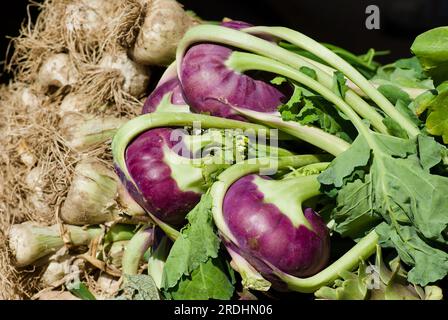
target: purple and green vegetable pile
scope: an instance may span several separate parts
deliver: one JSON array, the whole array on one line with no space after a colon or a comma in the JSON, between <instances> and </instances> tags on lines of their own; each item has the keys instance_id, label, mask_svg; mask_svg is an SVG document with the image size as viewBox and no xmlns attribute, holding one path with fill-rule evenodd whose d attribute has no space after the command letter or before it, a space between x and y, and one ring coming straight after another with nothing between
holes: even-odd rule
<instances>
[{"instance_id":1,"label":"purple and green vegetable pile","mask_svg":"<svg viewBox=\"0 0 448 320\"><path fill-rule=\"evenodd\" d=\"M177 49L176 60L170 65L145 103L142 114L123 125L113 139L112 148L115 167L122 183L129 193L166 235L162 248L148 260L148 273L154 280L159 296L168 299L223 299L283 297L288 294L296 297L326 299L441 299L448 272L448 62L448 26L431 30L417 37L411 48L414 56L384 66L374 60L381 53L373 50L358 56L332 45L322 44L297 31L282 27L253 26L237 22L228 22L220 25L204 24L193 27L183 37ZM138 232L131 241L137 247L148 248L148 237Z\"/></svg>"}]
</instances>

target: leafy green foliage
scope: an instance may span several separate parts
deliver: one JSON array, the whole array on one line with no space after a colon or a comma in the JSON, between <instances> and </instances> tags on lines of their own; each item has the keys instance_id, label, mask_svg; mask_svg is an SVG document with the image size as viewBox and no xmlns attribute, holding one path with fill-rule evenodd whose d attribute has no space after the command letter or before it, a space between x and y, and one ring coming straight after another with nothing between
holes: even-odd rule
<instances>
[{"instance_id":1,"label":"leafy green foliage","mask_svg":"<svg viewBox=\"0 0 448 320\"><path fill-rule=\"evenodd\" d=\"M424 72L422 67L416 57L411 57L413 58L401 59L393 63L378 68L376 75L372 79L373 82L379 84L380 86L391 86L396 88L405 87L412 88L431 89L435 88L432 82ZM387 91L391 91L390 87Z\"/></svg>"},{"instance_id":2,"label":"leafy green foliage","mask_svg":"<svg viewBox=\"0 0 448 320\"><path fill-rule=\"evenodd\" d=\"M386 247L392 247L396 249L401 259L407 264L413 266L408 275L408 280L412 283L423 285L442 279L448 274L448 253L428 244L430 242L421 235L419 233L415 227L403 225L396 226L396 227L384 223L375 228L380 237L381 244Z\"/></svg>"},{"instance_id":3,"label":"leafy green foliage","mask_svg":"<svg viewBox=\"0 0 448 320\"><path fill-rule=\"evenodd\" d=\"M123 300L160 300L160 297L158 289L152 277L148 275L140 274L138 275L125 275L125 280L123 290L123 294L118 297L118 299Z\"/></svg>"},{"instance_id":4,"label":"leafy green foliage","mask_svg":"<svg viewBox=\"0 0 448 320\"><path fill-rule=\"evenodd\" d=\"M220 259L208 259L205 263L201 264L188 276L183 276L182 280L172 289L167 291L166 295L176 300L200 300L211 299L228 300L233 296L234 290L233 284L226 271L226 266L224 266Z\"/></svg>"},{"instance_id":5,"label":"leafy green foliage","mask_svg":"<svg viewBox=\"0 0 448 320\"><path fill-rule=\"evenodd\" d=\"M395 259L389 262L389 268L383 260L381 249L378 245L377 250L375 265L368 265L363 261L360 262L357 272L344 271L341 275L341 279L336 280L332 287L323 287L316 291L315 295L317 299L338 300L442 300L442 291L439 287L433 286L422 288L418 286L411 285L406 279L407 275L400 263L399 259Z\"/></svg>"},{"instance_id":6,"label":"leafy green foliage","mask_svg":"<svg viewBox=\"0 0 448 320\"><path fill-rule=\"evenodd\" d=\"M67 289L75 296L82 300L96 300L95 296L91 293L87 286L82 282L78 281L72 283L67 286Z\"/></svg>"},{"instance_id":7,"label":"leafy green foliage","mask_svg":"<svg viewBox=\"0 0 448 320\"><path fill-rule=\"evenodd\" d=\"M409 94L404 91L399 87L394 85L388 84L384 84L380 86L379 85L378 89L391 103L395 104L400 100L408 104L412 102L412 100L409 96Z\"/></svg>"},{"instance_id":8,"label":"leafy green foliage","mask_svg":"<svg viewBox=\"0 0 448 320\"><path fill-rule=\"evenodd\" d=\"M349 63L365 76L365 77L369 79L373 77L376 73L376 71L381 64L374 60L376 57L388 54L388 51L375 51L373 48L369 49L367 53L359 55L354 54L344 49L334 45L330 44L322 44L331 50ZM327 64L327 63L313 54L296 46L289 43L284 42L280 42L279 45L284 48L295 53L313 60L323 64Z\"/></svg>"},{"instance_id":9,"label":"leafy green foliage","mask_svg":"<svg viewBox=\"0 0 448 320\"><path fill-rule=\"evenodd\" d=\"M346 80L344 75L342 72L338 71L336 71L335 73L334 71L333 82L333 91L340 97L344 99L345 97L345 95L348 90L348 88L346 84Z\"/></svg>"},{"instance_id":10,"label":"leafy green foliage","mask_svg":"<svg viewBox=\"0 0 448 320\"><path fill-rule=\"evenodd\" d=\"M300 71L308 76L314 80L317 80L317 74L315 70L311 68L307 67L306 68L305 66L300 68Z\"/></svg>"},{"instance_id":11,"label":"leafy green foliage","mask_svg":"<svg viewBox=\"0 0 448 320\"><path fill-rule=\"evenodd\" d=\"M430 30L418 36L415 40L411 47L411 51L418 57L426 73L430 75L438 85L444 81L448 80L448 27L444 27L441 27Z\"/></svg>"},{"instance_id":12,"label":"leafy green foliage","mask_svg":"<svg viewBox=\"0 0 448 320\"><path fill-rule=\"evenodd\" d=\"M174 244L166 261L163 274L162 283L162 287L166 296L175 299L229 299L233 293L233 286L225 269L220 266L218 256L220 241L215 231L211 213L212 203L211 197L207 192L202 198L200 202L187 216L189 223L181 230L181 234ZM218 282L222 288L215 288Z\"/></svg>"},{"instance_id":13,"label":"leafy green foliage","mask_svg":"<svg viewBox=\"0 0 448 320\"><path fill-rule=\"evenodd\" d=\"M441 136L445 144L448 144L448 82L445 82L437 88L437 95L433 95L431 99L425 101L424 107L420 106L419 112L423 112L424 110L428 110L426 121L426 128L429 133L436 136Z\"/></svg>"},{"instance_id":14,"label":"leafy green foliage","mask_svg":"<svg viewBox=\"0 0 448 320\"><path fill-rule=\"evenodd\" d=\"M205 263L210 257L215 259L218 255L220 241L215 232L211 212L212 201L211 196L207 193L202 198L198 205L187 215L188 225L184 227L179 237L174 244L167 259L164 270L164 274L162 283L164 288L170 288L176 285L183 275L188 275L202 263Z\"/></svg>"},{"instance_id":15,"label":"leafy green foliage","mask_svg":"<svg viewBox=\"0 0 448 320\"><path fill-rule=\"evenodd\" d=\"M448 177L429 174L432 166L440 162L442 148L433 139L420 137L415 141L389 136L371 132L368 138L360 135L351 148L333 161L328 170L320 175L319 180L330 195L338 194L336 207L333 214L336 221L340 223L336 230L343 234L356 238L368 231L382 218L390 228L403 243L409 244L405 239L410 232L420 235L423 240L418 244L422 250L400 250L398 240L393 243L403 261L414 267L409 276L413 283L424 285L442 278L447 274L448 270L441 253L448 256L444 251L437 252L423 247L424 243L438 242L447 245L444 235L448 226L448 216L441 208L448 207ZM427 271L429 265L433 272Z\"/></svg>"},{"instance_id":16,"label":"leafy green foliage","mask_svg":"<svg viewBox=\"0 0 448 320\"><path fill-rule=\"evenodd\" d=\"M341 114L337 111L336 107L318 95L313 93L306 89L294 83L294 90L293 94L287 103L279 107L279 111L284 121L295 121L303 125L313 125L322 129L326 132L337 136L351 143L356 135L356 131L351 122L343 118ZM345 92L344 85L337 84L338 90L342 90L341 95ZM340 77L339 80L334 81L341 81Z\"/></svg>"}]
</instances>

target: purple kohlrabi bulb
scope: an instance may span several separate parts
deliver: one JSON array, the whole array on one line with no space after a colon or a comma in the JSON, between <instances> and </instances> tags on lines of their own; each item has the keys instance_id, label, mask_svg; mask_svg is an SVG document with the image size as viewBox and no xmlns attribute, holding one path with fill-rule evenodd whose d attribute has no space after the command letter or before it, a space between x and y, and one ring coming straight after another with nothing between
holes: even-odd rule
<instances>
[{"instance_id":1,"label":"purple kohlrabi bulb","mask_svg":"<svg viewBox=\"0 0 448 320\"><path fill-rule=\"evenodd\" d=\"M178 183L172 175L172 170L166 160L165 155L168 149L173 148L178 142L172 141L171 136L173 129L165 128L158 128L147 131L136 138L128 147L126 151L126 162L127 170L137 186L138 190L134 187L128 188L129 192L142 207L147 210L166 223L177 225L183 222L185 216L200 200L201 194L193 191L183 191L179 188ZM129 182L124 184L128 186Z\"/></svg>"},{"instance_id":2,"label":"purple kohlrabi bulb","mask_svg":"<svg viewBox=\"0 0 448 320\"><path fill-rule=\"evenodd\" d=\"M181 70L180 79L186 100L193 110L200 113L208 113L212 115L240 120L244 119L230 106L240 107L260 112L272 113L276 112L279 106L288 100L287 96L275 86L265 81L255 79L248 75L239 73L229 68L226 63L233 51L226 47L213 44L199 44L190 48L185 55L181 64Z\"/></svg>"},{"instance_id":3,"label":"purple kohlrabi bulb","mask_svg":"<svg viewBox=\"0 0 448 320\"><path fill-rule=\"evenodd\" d=\"M302 219L308 221L308 226L301 223L295 225L287 214L281 211L277 205L266 201L268 196L260 191L259 187L267 178L254 175L248 175L235 182L226 193L223 205L223 218L231 233L237 242L232 249L236 251L258 270L263 274L269 276L271 272L267 265L271 265L290 275L301 277L310 276L320 271L327 263L329 258L330 240L328 228L321 217L309 207L302 212L297 212L298 216L303 214Z\"/></svg>"}]
</instances>

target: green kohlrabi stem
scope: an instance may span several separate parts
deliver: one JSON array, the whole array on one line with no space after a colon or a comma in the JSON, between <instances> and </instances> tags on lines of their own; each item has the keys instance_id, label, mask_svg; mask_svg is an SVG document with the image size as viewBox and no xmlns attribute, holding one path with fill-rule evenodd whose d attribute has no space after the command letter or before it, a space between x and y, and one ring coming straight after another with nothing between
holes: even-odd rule
<instances>
[{"instance_id":1,"label":"green kohlrabi stem","mask_svg":"<svg viewBox=\"0 0 448 320\"><path fill-rule=\"evenodd\" d=\"M241 52L233 52L227 61L227 65L231 66L232 69L242 72L253 70L257 70L271 72L284 76L300 83L321 94L322 96L335 105L349 118L360 134L362 134L369 144L372 147L376 146L376 142L372 139L368 128L356 112L341 98L332 91L315 80L301 72L289 66L268 58L253 54Z\"/></svg>"},{"instance_id":2,"label":"green kohlrabi stem","mask_svg":"<svg viewBox=\"0 0 448 320\"><path fill-rule=\"evenodd\" d=\"M342 72L362 90L388 115L399 124L400 124L410 137L416 137L420 132L416 125L414 124L403 115L358 71L342 58L316 41L299 32L283 27L254 27L245 29L245 32L259 34L259 33L272 35L287 41L295 45L312 53L330 65Z\"/></svg>"},{"instance_id":3,"label":"green kohlrabi stem","mask_svg":"<svg viewBox=\"0 0 448 320\"><path fill-rule=\"evenodd\" d=\"M154 239L154 226L150 225L147 225L137 232L127 244L123 255L122 262L122 266L123 274L128 275L134 275L138 274L139 263L143 260L143 256L153 243Z\"/></svg>"},{"instance_id":4,"label":"green kohlrabi stem","mask_svg":"<svg viewBox=\"0 0 448 320\"><path fill-rule=\"evenodd\" d=\"M337 156L347 150L350 146L350 144L344 140L338 137L328 133L317 127L301 125L297 122L291 121L283 121L279 115L265 113L231 106L233 109L246 117L276 128L278 128L284 132L299 139L309 143L335 156Z\"/></svg>"},{"instance_id":5,"label":"green kohlrabi stem","mask_svg":"<svg viewBox=\"0 0 448 320\"><path fill-rule=\"evenodd\" d=\"M346 94L346 101L355 109L352 104L358 104L362 103L367 104L361 97L368 97L368 95L349 79L347 79L347 85L351 90L357 94L356 98L352 99L349 95L349 90ZM395 84L395 85L410 96L411 99L414 99L425 92L426 92L430 89L406 87ZM331 76L337 70L331 67L318 62L306 57L301 57L306 61L314 65ZM370 80L371 85L377 90L381 85L375 82L375 80ZM382 133L387 133L387 128L386 131L379 131ZM364 115L360 113L361 117Z\"/></svg>"},{"instance_id":6,"label":"green kohlrabi stem","mask_svg":"<svg viewBox=\"0 0 448 320\"><path fill-rule=\"evenodd\" d=\"M176 60L181 62L187 50L192 44L202 42L214 42L228 45L278 60L294 68L308 67L316 71L318 81L328 88L332 89L333 83L333 77L326 72L322 70L315 64L294 53L291 52L275 44L244 32L239 31L224 27L207 25L200 25L192 28L185 34L177 49ZM372 107L355 93L349 89L346 94L346 99L355 111L370 122L375 129L382 133L387 134L388 130L383 123L383 117ZM181 66L178 63L178 73Z\"/></svg>"},{"instance_id":7,"label":"green kohlrabi stem","mask_svg":"<svg viewBox=\"0 0 448 320\"><path fill-rule=\"evenodd\" d=\"M150 254L148 258L148 273L153 279L157 286L159 290L162 288L162 284L163 272L165 264L171 248L169 239L167 237L163 237L155 250L151 250Z\"/></svg>"},{"instance_id":8,"label":"green kohlrabi stem","mask_svg":"<svg viewBox=\"0 0 448 320\"><path fill-rule=\"evenodd\" d=\"M186 104L182 105L176 105L172 104L172 92L170 92L164 95L155 112L161 112L190 113L190 109L189 105Z\"/></svg>"},{"instance_id":9,"label":"green kohlrabi stem","mask_svg":"<svg viewBox=\"0 0 448 320\"><path fill-rule=\"evenodd\" d=\"M374 230L372 232L359 241L358 243L335 262L314 276L306 278L298 278L287 274L270 265L276 275L286 283L291 290L306 293L311 293L323 286L332 284L340 275L344 271L350 271L358 266L359 262L368 258L374 253L378 242L378 236ZM226 192L235 181L244 176L249 174L258 172L262 167L260 164L239 163L229 168L222 173L211 189L211 194L213 198L212 214L216 225L220 232L221 236L237 245L238 243L226 225L225 221L223 220L222 207ZM280 158L277 164L279 168L286 168L290 167L297 168L314 163L318 163L321 159L317 156L308 156L299 156Z\"/></svg>"},{"instance_id":10,"label":"green kohlrabi stem","mask_svg":"<svg viewBox=\"0 0 448 320\"><path fill-rule=\"evenodd\" d=\"M318 175L306 175L292 178L279 180L271 179L267 180L257 176L253 181L257 186L258 190L264 195L264 201L268 203L272 203L281 196L283 200L276 204L280 211L289 218L293 226L297 227L304 224L308 229L313 230L312 226L306 218L303 212L303 203L307 200L317 196L321 195L320 184L317 179Z\"/></svg>"}]
</instances>

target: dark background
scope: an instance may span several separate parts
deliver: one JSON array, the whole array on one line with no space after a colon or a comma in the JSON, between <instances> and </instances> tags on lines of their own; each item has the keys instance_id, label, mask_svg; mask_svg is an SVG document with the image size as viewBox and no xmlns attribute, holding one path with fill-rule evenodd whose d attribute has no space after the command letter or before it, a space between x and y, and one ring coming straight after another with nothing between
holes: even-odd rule
<instances>
[{"instance_id":1,"label":"dark background","mask_svg":"<svg viewBox=\"0 0 448 320\"><path fill-rule=\"evenodd\" d=\"M209 20L218 20L224 17L243 20L260 25L282 25L298 30L322 42L328 42L345 48L357 53L363 53L372 47L378 50L391 50L391 55L381 59L385 62L411 55L409 49L416 35L426 30L437 26L448 25L448 0L277 0L260 0L256 1L242 0L179 0L186 8L195 11L201 18ZM4 60L8 41L7 36L16 36L20 26L26 16L27 0L13 0L4 3L0 15L0 61ZM381 15L381 30L368 30L365 26L366 15L365 11L367 6L373 4L379 6ZM7 79L7 75L3 75L2 80Z\"/></svg>"}]
</instances>

